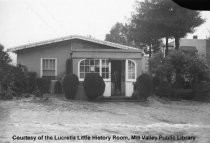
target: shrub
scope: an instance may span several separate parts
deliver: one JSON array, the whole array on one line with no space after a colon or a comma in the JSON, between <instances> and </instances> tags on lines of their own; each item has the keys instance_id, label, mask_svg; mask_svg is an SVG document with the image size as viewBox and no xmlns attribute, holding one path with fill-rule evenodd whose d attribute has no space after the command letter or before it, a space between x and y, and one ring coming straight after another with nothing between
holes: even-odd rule
<instances>
[{"instance_id":1,"label":"shrub","mask_svg":"<svg viewBox=\"0 0 210 143\"><path fill-rule=\"evenodd\" d=\"M146 100L148 96L151 96L153 92L153 84L152 77L149 75L147 74L143 74L139 76L136 83L135 84L134 89L138 91L135 93L139 94L135 96L137 96L137 100L138 99Z\"/></svg>"},{"instance_id":2,"label":"shrub","mask_svg":"<svg viewBox=\"0 0 210 143\"><path fill-rule=\"evenodd\" d=\"M36 80L37 75L36 72L28 72L27 81L28 86L27 86L28 88L28 92L31 93L34 91L37 85Z\"/></svg>"},{"instance_id":3,"label":"shrub","mask_svg":"<svg viewBox=\"0 0 210 143\"><path fill-rule=\"evenodd\" d=\"M155 92L156 95L160 97L162 97L171 98L173 95L173 89L170 83L166 81L162 81Z\"/></svg>"},{"instance_id":4,"label":"shrub","mask_svg":"<svg viewBox=\"0 0 210 143\"><path fill-rule=\"evenodd\" d=\"M192 99L199 101L210 101L210 82L202 82L198 84L199 85L194 86L193 90L194 94L194 98Z\"/></svg>"},{"instance_id":5,"label":"shrub","mask_svg":"<svg viewBox=\"0 0 210 143\"><path fill-rule=\"evenodd\" d=\"M24 73L21 68L13 66L8 65L6 66L5 66L1 73L4 73L4 76L2 76L0 84L1 84L1 96L6 97L6 98L12 96L21 96L21 94L27 92L27 82L26 77ZM10 94L12 95L9 95Z\"/></svg>"},{"instance_id":6,"label":"shrub","mask_svg":"<svg viewBox=\"0 0 210 143\"><path fill-rule=\"evenodd\" d=\"M54 87L54 92L60 94L58 93L62 93L62 85L60 81L56 81Z\"/></svg>"},{"instance_id":7,"label":"shrub","mask_svg":"<svg viewBox=\"0 0 210 143\"><path fill-rule=\"evenodd\" d=\"M10 58L8 53L4 51L4 46L0 44L0 67L2 67L2 65L7 65L12 61L11 58Z\"/></svg>"},{"instance_id":8,"label":"shrub","mask_svg":"<svg viewBox=\"0 0 210 143\"><path fill-rule=\"evenodd\" d=\"M15 93L10 87L9 85L8 87L5 91L5 89L0 91L0 99L8 100L13 98L14 95L15 97Z\"/></svg>"},{"instance_id":9,"label":"shrub","mask_svg":"<svg viewBox=\"0 0 210 143\"><path fill-rule=\"evenodd\" d=\"M183 52L179 50L174 50L176 51L171 51L167 57L163 58L162 57L160 53L159 56L158 56L151 58L150 61L151 73L156 76L159 81L160 78L160 82L167 81L169 82L170 86L168 85L163 85L159 86L158 92L160 92L159 96L163 96L176 98L183 99L192 99L192 94L190 97L191 88L197 85L202 81L210 81L210 71L209 67L208 67L205 59L201 58L198 54L192 55ZM171 90L171 88L168 92L166 87L168 87L169 88L172 84L173 86L174 90L174 95L170 94ZM162 93L165 89L166 93ZM183 90L185 89L190 89L188 90Z\"/></svg>"},{"instance_id":10,"label":"shrub","mask_svg":"<svg viewBox=\"0 0 210 143\"><path fill-rule=\"evenodd\" d=\"M34 95L37 97L43 97L43 92L37 87L39 86L36 86L32 93Z\"/></svg>"},{"instance_id":11,"label":"shrub","mask_svg":"<svg viewBox=\"0 0 210 143\"><path fill-rule=\"evenodd\" d=\"M21 93L27 92L27 81L26 77L24 73L20 68L12 66L10 66L9 70L8 70L6 75L3 78L2 82L2 86L6 91L8 87L8 85L11 89L11 90L15 92L17 96L18 95L21 95Z\"/></svg>"},{"instance_id":12,"label":"shrub","mask_svg":"<svg viewBox=\"0 0 210 143\"><path fill-rule=\"evenodd\" d=\"M67 99L74 99L76 95L78 87L79 81L77 75L73 74L69 74L65 76L63 82L63 88L65 95Z\"/></svg>"},{"instance_id":13,"label":"shrub","mask_svg":"<svg viewBox=\"0 0 210 143\"><path fill-rule=\"evenodd\" d=\"M151 73L155 75L157 75L162 79L166 77L169 82L172 83L176 82L176 80L179 82L180 77L184 77L184 82L188 82L190 88L194 84L196 84L200 82L201 81L205 80L205 81L210 79L209 71L210 71L209 67L207 65L206 61L198 55L190 56L190 55L178 50L179 51L175 50L176 51L171 51L167 57L163 58L160 55L162 54L156 55L152 58L150 60ZM183 85L183 81L180 82L182 82L182 86ZM157 57L161 57L161 58L157 58ZM180 86L177 88L181 88ZM186 84L186 83L184 84L185 86Z\"/></svg>"},{"instance_id":14,"label":"shrub","mask_svg":"<svg viewBox=\"0 0 210 143\"><path fill-rule=\"evenodd\" d=\"M88 98L88 99L93 100L100 96L104 93L105 89L105 83L102 77L97 73L90 73L86 74L84 82L84 87L85 93Z\"/></svg>"},{"instance_id":15,"label":"shrub","mask_svg":"<svg viewBox=\"0 0 210 143\"><path fill-rule=\"evenodd\" d=\"M175 82L173 84L173 88L178 89L184 89L185 87L185 79L183 77L179 76L177 76Z\"/></svg>"},{"instance_id":16,"label":"shrub","mask_svg":"<svg viewBox=\"0 0 210 143\"><path fill-rule=\"evenodd\" d=\"M37 88L41 91L42 95L44 93L49 93L50 83L51 85L51 80L47 78L37 78L36 83L37 81Z\"/></svg>"},{"instance_id":17,"label":"shrub","mask_svg":"<svg viewBox=\"0 0 210 143\"><path fill-rule=\"evenodd\" d=\"M191 89L173 89L173 96L171 98L176 100L178 99L182 100L180 99L191 100L193 99L193 90Z\"/></svg>"}]
</instances>

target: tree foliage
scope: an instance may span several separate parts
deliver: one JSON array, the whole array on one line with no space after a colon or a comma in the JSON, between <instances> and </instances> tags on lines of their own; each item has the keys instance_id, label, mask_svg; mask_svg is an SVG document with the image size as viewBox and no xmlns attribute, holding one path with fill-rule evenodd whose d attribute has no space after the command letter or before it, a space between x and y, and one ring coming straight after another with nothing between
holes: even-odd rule
<instances>
[{"instance_id":1,"label":"tree foliage","mask_svg":"<svg viewBox=\"0 0 210 143\"><path fill-rule=\"evenodd\" d=\"M169 82L175 86L176 82L180 82L183 80L185 81L183 82L188 83L188 88L189 87L191 87L201 82L202 81L206 81L210 80L210 69L207 65L206 61L203 59L198 55L191 56L179 50L170 52L168 56L164 58L159 54L158 54L154 56L150 59L149 63L151 67L151 73L159 78L157 79L163 81L165 81L164 80ZM181 88L184 88L187 86L187 84L184 85L186 86ZM177 85L181 85L180 83Z\"/></svg>"},{"instance_id":2,"label":"tree foliage","mask_svg":"<svg viewBox=\"0 0 210 143\"><path fill-rule=\"evenodd\" d=\"M131 45L131 43L129 37L129 26L126 24L121 23L117 22L111 29L108 35L107 33L106 36L105 40L111 42L113 42L125 45Z\"/></svg>"},{"instance_id":3,"label":"tree foliage","mask_svg":"<svg viewBox=\"0 0 210 143\"><path fill-rule=\"evenodd\" d=\"M106 40L109 41L118 43L123 44L130 45L130 41L132 46L140 47L143 45L149 48L148 52L151 56L152 51L157 51L160 44L160 39L165 38L166 40L166 56L168 52L168 38L175 38L176 49L180 48L179 47L179 39L185 36L189 33L193 33L196 27L200 26L205 20L201 18L199 11L190 10L179 6L171 0L146 0L142 2L136 2L136 7L135 12L130 19L129 23L124 25L120 23L118 23L111 29L110 34L106 34Z\"/></svg>"},{"instance_id":4,"label":"tree foliage","mask_svg":"<svg viewBox=\"0 0 210 143\"><path fill-rule=\"evenodd\" d=\"M7 54L4 50L4 48L0 43L0 67L2 67L2 66L10 63L11 61L10 56L9 58L8 52Z\"/></svg>"},{"instance_id":5,"label":"tree foliage","mask_svg":"<svg viewBox=\"0 0 210 143\"><path fill-rule=\"evenodd\" d=\"M205 20L201 18L200 13L199 11L195 11L191 10L181 7L175 3L171 0L146 0L143 2L137 2L137 6L136 9L137 13L132 16L132 20L134 23L135 29L139 28L138 32L136 32L140 34L139 39L140 40L144 41L145 39L151 42L153 40L151 39L147 39L146 37L158 38L162 38L164 37L168 38L175 37L176 49L178 49L179 45L179 39L185 36L189 33L193 33L194 32L196 27L200 26L201 24L205 22ZM147 32L141 34L142 30ZM146 36L142 38L141 35L144 36L146 33ZM147 30L144 29L149 29Z\"/></svg>"}]
</instances>

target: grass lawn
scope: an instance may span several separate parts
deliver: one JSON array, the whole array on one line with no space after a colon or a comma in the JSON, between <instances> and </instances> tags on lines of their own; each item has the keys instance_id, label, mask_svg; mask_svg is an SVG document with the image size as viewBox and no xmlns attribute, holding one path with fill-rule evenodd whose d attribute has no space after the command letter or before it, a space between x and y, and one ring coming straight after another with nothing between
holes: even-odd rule
<instances>
[{"instance_id":1,"label":"grass lawn","mask_svg":"<svg viewBox=\"0 0 210 143\"><path fill-rule=\"evenodd\" d=\"M122 143L157 143L165 142L168 143L210 143L210 104L206 103L193 102L189 101L167 101L154 97L149 98L148 102L144 103L138 102L100 102L78 101L70 101L53 96L46 100L43 100L31 98L26 98L18 100L4 101L0 101L0 143L29 143L33 142L66 143L72 142L97 143L117 142ZM18 136L32 136L36 137L36 141L28 140L17 140ZM43 136L47 138L42 140L38 140L38 136ZM67 139L67 136L71 137L71 141ZM195 140L191 138L195 136ZM147 136L149 138L143 138Z\"/></svg>"}]
</instances>

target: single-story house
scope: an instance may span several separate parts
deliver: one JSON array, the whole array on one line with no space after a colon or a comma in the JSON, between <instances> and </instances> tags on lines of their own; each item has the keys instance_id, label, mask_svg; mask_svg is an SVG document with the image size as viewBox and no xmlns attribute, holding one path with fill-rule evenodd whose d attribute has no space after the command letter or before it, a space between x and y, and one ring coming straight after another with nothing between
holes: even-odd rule
<instances>
[{"instance_id":1,"label":"single-story house","mask_svg":"<svg viewBox=\"0 0 210 143\"><path fill-rule=\"evenodd\" d=\"M77 75L80 82L78 94L77 96L81 98L84 96L82 83L83 83L86 73L93 72L99 73L103 78L106 85L104 95L106 97L114 96L118 95L122 96L131 97L133 92L133 84L137 78L144 70L143 51L139 49L132 47L114 43L106 41L98 40L93 38L75 35L66 37L29 44L12 48L7 51L17 53L17 62L27 67L29 71L36 72L39 77L49 77L55 79L64 74L66 70L66 61L71 55L73 62L73 73Z\"/></svg>"}]
</instances>

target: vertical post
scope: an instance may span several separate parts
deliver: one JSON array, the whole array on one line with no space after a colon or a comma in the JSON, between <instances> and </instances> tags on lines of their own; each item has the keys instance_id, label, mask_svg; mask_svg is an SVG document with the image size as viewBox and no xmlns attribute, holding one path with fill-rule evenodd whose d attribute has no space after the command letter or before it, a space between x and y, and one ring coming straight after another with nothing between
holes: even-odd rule
<instances>
[{"instance_id":1,"label":"vertical post","mask_svg":"<svg viewBox=\"0 0 210 143\"><path fill-rule=\"evenodd\" d=\"M72 75L73 71L73 59L72 54L73 56L73 52L74 51L70 50L70 61L71 59L70 66L70 72Z\"/></svg>"},{"instance_id":2,"label":"vertical post","mask_svg":"<svg viewBox=\"0 0 210 143\"><path fill-rule=\"evenodd\" d=\"M165 47L166 47L164 56L165 58L168 54L168 37L166 35L165 39L166 37L166 42Z\"/></svg>"}]
</instances>

